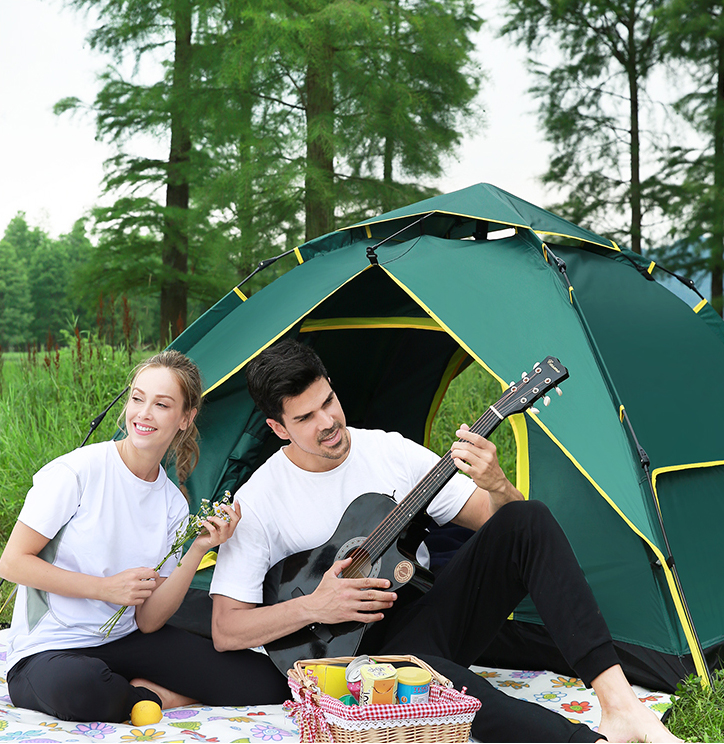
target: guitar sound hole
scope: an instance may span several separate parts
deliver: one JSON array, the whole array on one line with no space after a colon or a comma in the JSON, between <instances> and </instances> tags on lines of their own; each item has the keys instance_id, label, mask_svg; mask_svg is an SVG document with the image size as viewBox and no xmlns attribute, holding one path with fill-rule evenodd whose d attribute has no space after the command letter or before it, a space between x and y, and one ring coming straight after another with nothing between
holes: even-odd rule
<instances>
[{"instance_id":1,"label":"guitar sound hole","mask_svg":"<svg viewBox=\"0 0 724 744\"><path fill-rule=\"evenodd\" d=\"M379 560L372 564L368 553L359 547L364 541L366 537L357 537L346 542L337 552L335 557L335 561L350 557L354 558L352 564L341 573L344 578L363 578L370 577L375 578L379 575L381 566Z\"/></svg>"}]
</instances>

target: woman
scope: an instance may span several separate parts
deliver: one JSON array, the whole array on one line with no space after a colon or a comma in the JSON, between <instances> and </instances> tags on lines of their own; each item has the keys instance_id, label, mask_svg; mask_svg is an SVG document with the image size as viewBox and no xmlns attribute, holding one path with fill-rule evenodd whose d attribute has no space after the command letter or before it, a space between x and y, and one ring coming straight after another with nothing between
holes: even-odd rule
<instances>
[{"instance_id":1,"label":"woman","mask_svg":"<svg viewBox=\"0 0 724 744\"><path fill-rule=\"evenodd\" d=\"M279 702L286 696L284 680L255 652L216 653L210 640L164 625L181 603L203 555L231 537L240 519L239 507L223 506L227 519L212 515L179 564L177 556L170 557L157 573L153 568L168 554L178 529L190 514L183 494L168 478L160 462L168 454L174 459L179 481L182 485L198 460L195 419L201 406L202 386L198 368L179 352L165 351L144 362L135 371L124 413L126 438L80 448L51 462L38 472L0 560L0 576L19 585L8 646L8 688L13 704L46 713L65 720L152 723L161 719L160 709L199 701L213 705L246 705ZM123 605L129 606L107 638L101 626Z\"/></svg>"}]
</instances>

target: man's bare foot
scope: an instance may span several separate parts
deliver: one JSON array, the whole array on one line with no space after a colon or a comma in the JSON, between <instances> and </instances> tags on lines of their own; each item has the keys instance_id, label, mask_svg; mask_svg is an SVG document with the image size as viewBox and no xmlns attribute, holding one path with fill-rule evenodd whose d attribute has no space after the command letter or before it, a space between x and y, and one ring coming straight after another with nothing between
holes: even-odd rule
<instances>
[{"instance_id":1,"label":"man's bare foot","mask_svg":"<svg viewBox=\"0 0 724 744\"><path fill-rule=\"evenodd\" d=\"M611 742L681 742L661 722L654 712L648 709L637 697L626 679L620 666L610 668L593 680L592 685L601 704L602 715L598 731Z\"/></svg>"},{"instance_id":2,"label":"man's bare foot","mask_svg":"<svg viewBox=\"0 0 724 744\"><path fill-rule=\"evenodd\" d=\"M141 678L136 678L131 680L130 684L137 687L143 687L157 694L161 700L161 705L162 709L174 708L197 703L197 701L185 696L167 689L157 684Z\"/></svg>"}]
</instances>

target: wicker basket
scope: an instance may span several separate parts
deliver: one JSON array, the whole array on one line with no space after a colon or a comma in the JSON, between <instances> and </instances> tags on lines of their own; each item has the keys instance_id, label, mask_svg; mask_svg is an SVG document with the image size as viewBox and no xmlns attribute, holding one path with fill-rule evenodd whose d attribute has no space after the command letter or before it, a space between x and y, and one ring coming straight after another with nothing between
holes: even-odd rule
<instances>
[{"instance_id":1,"label":"wicker basket","mask_svg":"<svg viewBox=\"0 0 724 744\"><path fill-rule=\"evenodd\" d=\"M405 705L385 705L347 706L335 698L320 692L312 680L304 674L304 667L311 664L347 664L355 657L344 657L298 661L288 673L288 681L294 700L286 702L296 718L302 742L468 742L473 717L482 704L477 699L455 690L449 680L438 673L423 661L413 656L373 656L374 661L392 663L401 662L425 668L432 676L429 702Z\"/></svg>"}]
</instances>

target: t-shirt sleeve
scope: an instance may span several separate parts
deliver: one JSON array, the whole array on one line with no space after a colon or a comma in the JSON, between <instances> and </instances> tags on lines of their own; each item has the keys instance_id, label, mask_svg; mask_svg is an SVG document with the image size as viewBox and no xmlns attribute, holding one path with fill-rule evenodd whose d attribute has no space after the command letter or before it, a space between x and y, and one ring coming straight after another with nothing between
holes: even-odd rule
<instances>
[{"instance_id":1,"label":"t-shirt sleeve","mask_svg":"<svg viewBox=\"0 0 724 744\"><path fill-rule=\"evenodd\" d=\"M33 476L33 484L28 493L18 518L19 521L51 540L76 512L80 504L82 488L79 476L66 462L51 461Z\"/></svg>"},{"instance_id":2,"label":"t-shirt sleeve","mask_svg":"<svg viewBox=\"0 0 724 744\"><path fill-rule=\"evenodd\" d=\"M259 604L263 603L263 583L271 561L268 539L260 518L250 506L241 499L242 518L232 537L220 546L217 561L210 588L210 594L220 594L241 602Z\"/></svg>"},{"instance_id":3,"label":"t-shirt sleeve","mask_svg":"<svg viewBox=\"0 0 724 744\"><path fill-rule=\"evenodd\" d=\"M468 477L460 473L456 473L429 505L426 511L434 520L439 525L445 524L455 518L472 494L476 487L474 482ZM407 462L412 471L412 478L415 483L419 483L422 479L440 460L439 456L425 447L407 439L401 437L402 444Z\"/></svg>"},{"instance_id":4,"label":"t-shirt sleeve","mask_svg":"<svg viewBox=\"0 0 724 744\"><path fill-rule=\"evenodd\" d=\"M180 491L178 492L170 502L167 527L167 547L164 555L170 551L176 539L176 534L179 529L186 527L189 515L189 509L188 504ZM181 554L180 552L169 557L160 568L159 573L160 577L169 577L178 564Z\"/></svg>"}]
</instances>

